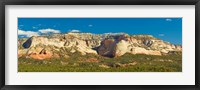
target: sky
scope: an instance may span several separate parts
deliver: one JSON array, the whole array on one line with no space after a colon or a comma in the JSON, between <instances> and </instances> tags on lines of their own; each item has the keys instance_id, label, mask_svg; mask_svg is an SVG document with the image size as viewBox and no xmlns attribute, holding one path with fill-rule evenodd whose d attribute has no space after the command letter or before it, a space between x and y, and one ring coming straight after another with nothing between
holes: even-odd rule
<instances>
[{"instance_id":1,"label":"sky","mask_svg":"<svg viewBox=\"0 0 200 90\"><path fill-rule=\"evenodd\" d=\"M174 44L178 44L181 45L182 43L182 18L18 18L18 37L21 38L26 37L37 36L45 34L61 33L74 32L84 32L97 34L110 33L126 33L130 35L141 34L147 34L152 35L155 37Z\"/></svg>"}]
</instances>

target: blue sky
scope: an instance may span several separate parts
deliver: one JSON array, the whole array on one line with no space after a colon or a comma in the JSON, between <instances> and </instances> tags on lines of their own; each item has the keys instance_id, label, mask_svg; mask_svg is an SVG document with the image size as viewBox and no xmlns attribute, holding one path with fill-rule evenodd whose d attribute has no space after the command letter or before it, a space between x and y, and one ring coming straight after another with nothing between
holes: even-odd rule
<instances>
[{"instance_id":1,"label":"blue sky","mask_svg":"<svg viewBox=\"0 0 200 90\"><path fill-rule=\"evenodd\" d=\"M167 41L174 44L182 44L182 18L18 18L18 37L29 37L35 35L35 36L43 34L56 33L64 33L72 31L76 31L93 33L97 34L110 33L118 33L122 32L130 34L148 34L152 35L157 38L159 38L165 41Z\"/></svg>"}]
</instances>

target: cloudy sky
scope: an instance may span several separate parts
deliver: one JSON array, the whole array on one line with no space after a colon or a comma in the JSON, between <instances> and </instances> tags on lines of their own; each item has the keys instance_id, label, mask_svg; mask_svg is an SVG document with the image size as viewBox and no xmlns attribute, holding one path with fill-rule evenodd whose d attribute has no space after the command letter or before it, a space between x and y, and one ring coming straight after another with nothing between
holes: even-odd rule
<instances>
[{"instance_id":1,"label":"cloudy sky","mask_svg":"<svg viewBox=\"0 0 200 90\"><path fill-rule=\"evenodd\" d=\"M18 36L19 38L26 37L37 36L45 34L59 33L74 32L86 32L98 34L109 33L120 33L122 32L130 34L148 34L153 35L153 36L175 44L182 44L182 18L18 18Z\"/></svg>"}]
</instances>

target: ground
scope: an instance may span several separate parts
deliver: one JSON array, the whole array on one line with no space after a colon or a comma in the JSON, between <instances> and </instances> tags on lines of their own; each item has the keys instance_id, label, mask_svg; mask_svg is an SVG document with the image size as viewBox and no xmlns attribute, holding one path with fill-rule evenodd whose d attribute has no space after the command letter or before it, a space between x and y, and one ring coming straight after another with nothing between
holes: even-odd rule
<instances>
[{"instance_id":1,"label":"ground","mask_svg":"<svg viewBox=\"0 0 200 90\"><path fill-rule=\"evenodd\" d=\"M145 55L139 54L135 55L131 54L126 54L120 57L116 57L112 58L91 54L84 55L84 56L79 53L74 53L76 54L71 54L68 58L62 57L64 58L54 58L43 60L37 60L29 58L24 57L20 57L18 60L18 71L21 72L182 72L182 55L180 54L173 54L160 56L152 55Z\"/></svg>"}]
</instances>

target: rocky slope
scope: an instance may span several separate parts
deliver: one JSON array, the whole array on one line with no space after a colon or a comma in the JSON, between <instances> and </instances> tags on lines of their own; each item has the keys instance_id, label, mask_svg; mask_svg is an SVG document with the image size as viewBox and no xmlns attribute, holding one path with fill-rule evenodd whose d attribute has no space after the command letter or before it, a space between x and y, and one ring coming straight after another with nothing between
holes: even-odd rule
<instances>
[{"instance_id":1,"label":"rocky slope","mask_svg":"<svg viewBox=\"0 0 200 90\"><path fill-rule=\"evenodd\" d=\"M36 59L43 60L41 59L54 58L64 57L66 58L70 57L70 54L72 54L76 52L80 52L83 56L89 53L96 54L103 56L110 57L118 57L123 55L126 53L137 54L158 55L163 55L175 52L179 52L182 51L182 47L177 45L171 44L162 40L156 38L150 35L131 35L133 36L124 33L114 34L101 34L81 33L68 33L64 34L54 34L46 36L34 36L27 39L19 39L18 42L18 57L20 57L24 56Z\"/></svg>"}]
</instances>

